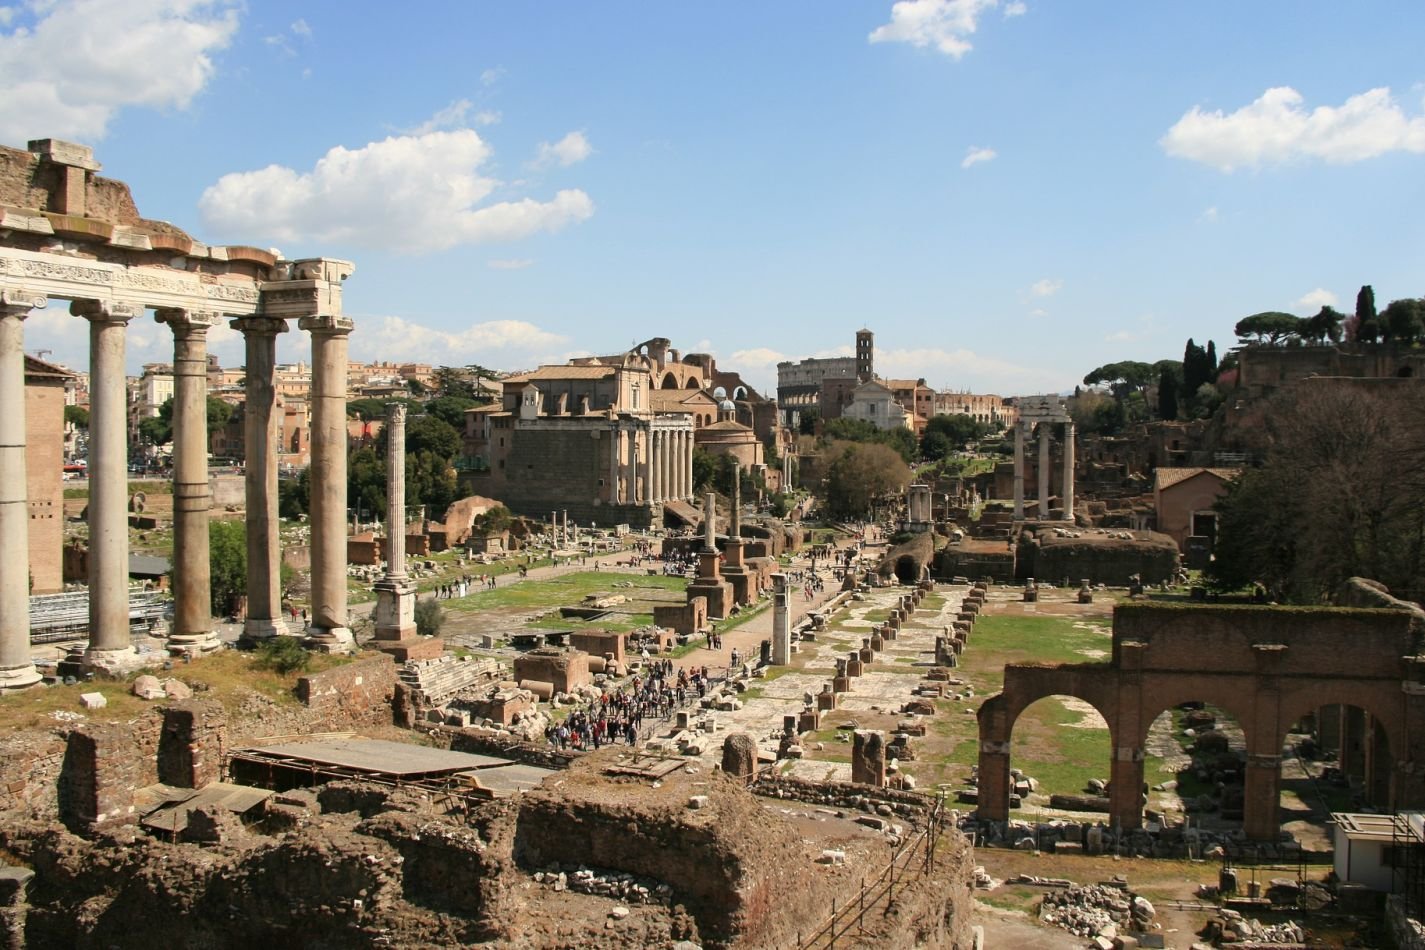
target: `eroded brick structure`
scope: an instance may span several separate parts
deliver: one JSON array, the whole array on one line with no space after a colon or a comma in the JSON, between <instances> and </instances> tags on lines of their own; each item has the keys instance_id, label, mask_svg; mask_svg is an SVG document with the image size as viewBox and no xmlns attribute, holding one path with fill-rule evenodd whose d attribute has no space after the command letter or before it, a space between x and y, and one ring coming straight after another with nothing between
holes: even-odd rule
<instances>
[{"instance_id":1,"label":"eroded brick structure","mask_svg":"<svg viewBox=\"0 0 1425 950\"><path fill-rule=\"evenodd\" d=\"M1108 663L1046 665L1012 664L1005 667L1004 690L985 701L979 712L979 816L996 822L1009 818L1010 742L1016 719L1031 703L1052 695L1069 695L1090 703L1107 721L1111 737L1111 823L1124 829L1141 826L1144 749L1150 725L1159 714L1187 701L1203 701L1225 711L1241 724L1247 745L1243 831L1253 840L1277 838L1281 748L1291 726L1325 706L1353 706L1367 711L1389 748L1375 747L1365 773L1388 771L1383 805L1395 810L1425 806L1425 656L1420 655L1421 622L1409 610L1136 604L1115 609L1112 660Z\"/></svg>"}]
</instances>

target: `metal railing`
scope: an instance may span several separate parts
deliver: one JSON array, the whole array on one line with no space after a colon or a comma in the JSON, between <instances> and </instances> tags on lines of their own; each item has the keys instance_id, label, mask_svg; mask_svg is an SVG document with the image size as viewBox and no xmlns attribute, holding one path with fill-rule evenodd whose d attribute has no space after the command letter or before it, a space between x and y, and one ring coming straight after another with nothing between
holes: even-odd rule
<instances>
[{"instance_id":1,"label":"metal railing","mask_svg":"<svg viewBox=\"0 0 1425 950\"><path fill-rule=\"evenodd\" d=\"M54 594L32 595L30 599L30 643L50 643L87 638L89 628L89 592L88 589ZM150 635L165 619L170 603L163 593L144 589L140 586L130 586L129 591L129 619L131 633L135 635Z\"/></svg>"},{"instance_id":2,"label":"metal railing","mask_svg":"<svg viewBox=\"0 0 1425 950\"><path fill-rule=\"evenodd\" d=\"M825 923L806 939L799 932L797 942L798 950L834 950L839 940L843 946L852 946L857 938L867 935L865 924L867 916L878 912L884 917L894 906L898 887L904 889L908 881L931 874L935 868L937 847L945 822L945 797L937 794L927 814L926 825L919 833L897 845L889 863L871 880L864 879L855 897L839 908L833 897L831 914Z\"/></svg>"}]
</instances>

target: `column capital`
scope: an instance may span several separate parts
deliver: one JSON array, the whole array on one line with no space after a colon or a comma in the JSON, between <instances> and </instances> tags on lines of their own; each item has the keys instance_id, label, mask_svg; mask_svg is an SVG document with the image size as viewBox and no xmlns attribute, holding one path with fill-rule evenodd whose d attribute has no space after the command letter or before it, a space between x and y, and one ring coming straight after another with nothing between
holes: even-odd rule
<instances>
[{"instance_id":1,"label":"column capital","mask_svg":"<svg viewBox=\"0 0 1425 950\"><path fill-rule=\"evenodd\" d=\"M405 404L401 402L392 402L387 404L387 420L388 424L405 424L407 413L407 408Z\"/></svg>"},{"instance_id":2,"label":"column capital","mask_svg":"<svg viewBox=\"0 0 1425 950\"><path fill-rule=\"evenodd\" d=\"M231 320L230 324L232 328L241 332L245 335L272 336L289 330L286 319L260 313L251 315L241 317Z\"/></svg>"},{"instance_id":3,"label":"column capital","mask_svg":"<svg viewBox=\"0 0 1425 950\"><path fill-rule=\"evenodd\" d=\"M88 299L76 299L70 303L70 313L88 320L92 323L99 323L125 325L143 309L141 305L129 301Z\"/></svg>"},{"instance_id":4,"label":"column capital","mask_svg":"<svg viewBox=\"0 0 1425 950\"><path fill-rule=\"evenodd\" d=\"M17 316L21 319L25 318L32 309L45 309L48 301L46 295L21 288L9 287L0 287L0 315L7 316Z\"/></svg>"},{"instance_id":5,"label":"column capital","mask_svg":"<svg viewBox=\"0 0 1425 950\"><path fill-rule=\"evenodd\" d=\"M337 314L321 314L300 317L298 324L300 329L310 332L315 336L322 335L343 335L350 334L354 328L354 322L352 318Z\"/></svg>"},{"instance_id":6,"label":"column capital","mask_svg":"<svg viewBox=\"0 0 1425 950\"><path fill-rule=\"evenodd\" d=\"M218 312L193 310L184 308L157 308L155 312L155 322L168 325L175 335L185 331L203 333L217 324L222 317Z\"/></svg>"}]
</instances>

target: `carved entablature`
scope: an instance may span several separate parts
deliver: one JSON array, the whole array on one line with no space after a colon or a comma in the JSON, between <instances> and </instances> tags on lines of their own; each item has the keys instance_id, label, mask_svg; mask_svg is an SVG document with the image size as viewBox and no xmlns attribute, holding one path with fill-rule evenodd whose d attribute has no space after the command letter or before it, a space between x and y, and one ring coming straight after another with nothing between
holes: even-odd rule
<instances>
[{"instance_id":1,"label":"carved entablature","mask_svg":"<svg viewBox=\"0 0 1425 950\"><path fill-rule=\"evenodd\" d=\"M355 270L352 263L335 259L319 258L279 263L272 271L281 278L264 282L260 285L262 294L262 309L271 315L299 319L321 316L339 317L342 311L342 282Z\"/></svg>"},{"instance_id":2,"label":"carved entablature","mask_svg":"<svg viewBox=\"0 0 1425 950\"><path fill-rule=\"evenodd\" d=\"M20 286L40 295L66 299L130 299L145 307L209 310L238 315L251 313L258 307L259 295L257 282L236 277L199 274L159 267L138 267L4 247L0 247L0 285Z\"/></svg>"}]
</instances>

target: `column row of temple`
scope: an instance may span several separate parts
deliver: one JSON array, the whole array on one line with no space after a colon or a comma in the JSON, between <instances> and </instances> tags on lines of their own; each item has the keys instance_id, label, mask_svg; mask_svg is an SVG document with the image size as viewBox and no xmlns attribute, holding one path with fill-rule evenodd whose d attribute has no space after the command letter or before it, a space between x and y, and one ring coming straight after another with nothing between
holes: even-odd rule
<instances>
[{"instance_id":1,"label":"column row of temple","mask_svg":"<svg viewBox=\"0 0 1425 950\"><path fill-rule=\"evenodd\" d=\"M136 302L75 299L69 310L90 324L89 523L89 641L84 663L98 672L122 673L139 665L129 628L128 472L125 343L127 323L144 308ZM156 320L170 327L174 338L174 618L169 647L178 653L214 648L208 533L210 494L207 466L207 332L223 315L214 312L167 308L156 310ZM302 318L301 325L313 335L312 528L312 620L308 633L317 646L343 648L351 643L346 610L346 450L345 401L349 318L321 316ZM0 607L0 689L23 687L39 681L30 657L28 594L28 501L26 497L23 322L30 310L47 305L44 296L0 287L0 401L8 410L0 414ZM260 639L288 632L281 612L277 474L278 422L274 381L277 334L287 329L287 320L260 314L232 321L244 335L246 354L245 416L248 638Z\"/></svg>"},{"instance_id":2,"label":"column row of temple","mask_svg":"<svg viewBox=\"0 0 1425 950\"><path fill-rule=\"evenodd\" d=\"M608 472L608 502L615 504L641 504L690 499L693 494L692 475L693 435L692 430L630 429L617 427L613 429Z\"/></svg>"},{"instance_id":3,"label":"column row of temple","mask_svg":"<svg viewBox=\"0 0 1425 950\"><path fill-rule=\"evenodd\" d=\"M693 435L691 431L653 429L652 434L650 501L656 503L672 500L690 499L693 493L692 478L692 457Z\"/></svg>"},{"instance_id":4,"label":"column row of temple","mask_svg":"<svg viewBox=\"0 0 1425 950\"><path fill-rule=\"evenodd\" d=\"M1075 488L1074 483L1075 452L1074 447L1074 423L1066 420L1062 422L1064 430L1062 458L1062 520L1073 521ZM1050 460L1051 422L1039 422L1038 498L1039 518L1046 520L1050 517ZM1024 480L1025 440L1034 424L1023 420L1014 426L1014 467L1013 471L1014 521L1024 520Z\"/></svg>"}]
</instances>

